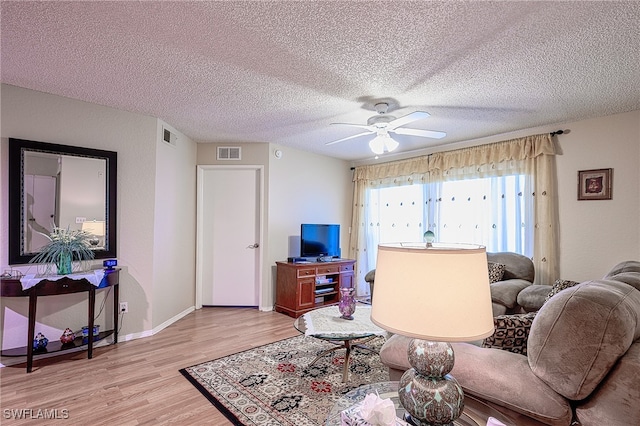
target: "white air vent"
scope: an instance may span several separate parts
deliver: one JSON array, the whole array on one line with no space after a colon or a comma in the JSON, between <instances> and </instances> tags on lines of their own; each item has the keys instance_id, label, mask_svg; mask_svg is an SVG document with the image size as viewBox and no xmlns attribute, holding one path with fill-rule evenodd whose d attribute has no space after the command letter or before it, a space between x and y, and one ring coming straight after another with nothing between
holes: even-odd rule
<instances>
[{"instance_id":1,"label":"white air vent","mask_svg":"<svg viewBox=\"0 0 640 426\"><path fill-rule=\"evenodd\" d=\"M165 128L163 128L163 140L167 143L171 145L176 146L177 139L177 135Z\"/></svg>"},{"instance_id":2,"label":"white air vent","mask_svg":"<svg viewBox=\"0 0 640 426\"><path fill-rule=\"evenodd\" d=\"M217 154L217 160L241 160L241 147L218 147Z\"/></svg>"}]
</instances>

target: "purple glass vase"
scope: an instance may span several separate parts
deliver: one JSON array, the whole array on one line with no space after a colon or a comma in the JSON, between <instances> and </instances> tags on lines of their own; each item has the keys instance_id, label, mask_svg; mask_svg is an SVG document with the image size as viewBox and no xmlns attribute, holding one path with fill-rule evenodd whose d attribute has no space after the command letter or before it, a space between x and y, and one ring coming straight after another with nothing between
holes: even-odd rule
<instances>
[{"instance_id":1,"label":"purple glass vase","mask_svg":"<svg viewBox=\"0 0 640 426\"><path fill-rule=\"evenodd\" d=\"M354 289L345 287L340 289L340 293L339 310L343 319L353 320L353 316L352 316L355 311L356 305L356 301L354 295Z\"/></svg>"}]
</instances>

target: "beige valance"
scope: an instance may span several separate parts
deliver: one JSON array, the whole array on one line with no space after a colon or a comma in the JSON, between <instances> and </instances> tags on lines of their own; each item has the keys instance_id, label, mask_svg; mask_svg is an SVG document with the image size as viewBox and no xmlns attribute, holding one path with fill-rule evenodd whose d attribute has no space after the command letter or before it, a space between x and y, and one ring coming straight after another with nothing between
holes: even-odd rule
<instances>
[{"instance_id":1,"label":"beige valance","mask_svg":"<svg viewBox=\"0 0 640 426\"><path fill-rule=\"evenodd\" d=\"M398 178L433 173L437 174L447 170L455 168L476 167L489 164L495 164L512 160L518 161L536 158L541 155L556 155L556 148L549 133L544 133L525 137L450 151L446 151L408 159L373 165L361 166L355 169L353 181L371 181L392 178Z\"/></svg>"}]
</instances>

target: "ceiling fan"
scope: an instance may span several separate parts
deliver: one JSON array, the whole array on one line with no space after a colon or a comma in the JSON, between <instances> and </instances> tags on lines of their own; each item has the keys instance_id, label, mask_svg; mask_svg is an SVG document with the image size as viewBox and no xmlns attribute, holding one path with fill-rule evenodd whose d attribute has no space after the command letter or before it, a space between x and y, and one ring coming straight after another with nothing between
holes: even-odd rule
<instances>
[{"instance_id":1,"label":"ceiling fan","mask_svg":"<svg viewBox=\"0 0 640 426\"><path fill-rule=\"evenodd\" d=\"M402 127L407 124L430 116L427 112L421 111L416 111L399 118L387 114L389 104L385 102L375 103L374 108L378 114L369 118L366 125L346 123L330 123L333 125L343 125L362 128L366 129L366 132L361 133L326 143L326 145L331 145L366 135L371 134L376 134L376 137L369 142L369 146L375 154L381 154L385 151L390 152L397 148L399 144L388 133L394 133L402 135L407 135L439 139L447 135L445 132L408 128Z\"/></svg>"}]
</instances>

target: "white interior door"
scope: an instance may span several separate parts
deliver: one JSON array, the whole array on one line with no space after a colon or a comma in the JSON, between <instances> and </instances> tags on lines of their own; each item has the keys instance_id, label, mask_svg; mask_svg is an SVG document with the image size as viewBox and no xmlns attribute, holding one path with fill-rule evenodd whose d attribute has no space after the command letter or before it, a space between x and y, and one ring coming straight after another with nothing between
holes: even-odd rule
<instances>
[{"instance_id":1,"label":"white interior door","mask_svg":"<svg viewBox=\"0 0 640 426\"><path fill-rule=\"evenodd\" d=\"M261 286L261 249L260 245L261 227L262 168L258 166L200 166L198 176L199 181L198 202L198 275L201 294L201 306L258 306Z\"/></svg>"},{"instance_id":2,"label":"white interior door","mask_svg":"<svg viewBox=\"0 0 640 426\"><path fill-rule=\"evenodd\" d=\"M52 230L54 222L56 222L55 214L56 206L56 178L51 176L29 175L25 175L25 217L27 217L25 239L25 252L30 253L36 252L42 247L46 245L49 241L43 234L49 235Z\"/></svg>"}]
</instances>

